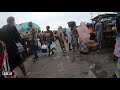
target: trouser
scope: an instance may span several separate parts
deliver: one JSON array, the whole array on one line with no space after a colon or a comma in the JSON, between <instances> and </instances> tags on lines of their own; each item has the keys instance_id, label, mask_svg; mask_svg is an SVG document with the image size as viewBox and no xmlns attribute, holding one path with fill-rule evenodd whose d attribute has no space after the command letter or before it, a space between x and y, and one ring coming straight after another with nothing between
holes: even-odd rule
<instances>
[{"instance_id":1,"label":"trouser","mask_svg":"<svg viewBox=\"0 0 120 90\"><path fill-rule=\"evenodd\" d=\"M102 32L98 32L97 34L97 38L98 48L101 49L102 47L103 35L103 33Z\"/></svg>"},{"instance_id":2,"label":"trouser","mask_svg":"<svg viewBox=\"0 0 120 90\"><path fill-rule=\"evenodd\" d=\"M60 38L58 39L62 50L65 49L65 45L63 40Z\"/></svg>"},{"instance_id":3,"label":"trouser","mask_svg":"<svg viewBox=\"0 0 120 90\"><path fill-rule=\"evenodd\" d=\"M99 41L98 44L98 48L101 49L102 47L102 41Z\"/></svg>"},{"instance_id":4,"label":"trouser","mask_svg":"<svg viewBox=\"0 0 120 90\"><path fill-rule=\"evenodd\" d=\"M41 47L43 44L43 40L40 39Z\"/></svg>"},{"instance_id":5,"label":"trouser","mask_svg":"<svg viewBox=\"0 0 120 90\"><path fill-rule=\"evenodd\" d=\"M71 48L71 43L69 43L69 51Z\"/></svg>"},{"instance_id":6,"label":"trouser","mask_svg":"<svg viewBox=\"0 0 120 90\"><path fill-rule=\"evenodd\" d=\"M35 57L38 57L37 50L37 45L35 41L36 40L33 40L31 41L32 45L33 53Z\"/></svg>"},{"instance_id":7,"label":"trouser","mask_svg":"<svg viewBox=\"0 0 120 90\"><path fill-rule=\"evenodd\" d=\"M53 53L53 49L52 51L50 47L52 43L53 42L47 42L49 55L50 55L51 50Z\"/></svg>"}]
</instances>

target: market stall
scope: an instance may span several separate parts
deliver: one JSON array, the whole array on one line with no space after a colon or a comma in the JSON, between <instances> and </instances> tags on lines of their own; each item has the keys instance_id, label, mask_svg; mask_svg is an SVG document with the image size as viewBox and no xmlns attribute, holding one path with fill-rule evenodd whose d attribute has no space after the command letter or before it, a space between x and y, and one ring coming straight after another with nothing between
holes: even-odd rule
<instances>
[{"instance_id":1,"label":"market stall","mask_svg":"<svg viewBox=\"0 0 120 90\"><path fill-rule=\"evenodd\" d=\"M104 36L103 46L106 47L113 47L115 43L115 31L112 30L112 27L115 26L116 22L117 15L115 14L102 14L100 15L99 15L93 18L92 20L94 24L93 26L94 32L95 30L95 26L97 22L101 21L103 25L103 36L104 34L103 38Z\"/></svg>"}]
</instances>

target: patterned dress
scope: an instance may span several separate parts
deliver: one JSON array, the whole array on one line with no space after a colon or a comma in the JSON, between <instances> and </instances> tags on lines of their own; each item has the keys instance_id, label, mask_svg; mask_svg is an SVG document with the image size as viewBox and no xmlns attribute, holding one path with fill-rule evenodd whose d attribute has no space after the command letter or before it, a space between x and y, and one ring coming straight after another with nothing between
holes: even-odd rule
<instances>
[{"instance_id":1,"label":"patterned dress","mask_svg":"<svg viewBox=\"0 0 120 90\"><path fill-rule=\"evenodd\" d=\"M80 43L80 52L87 53L89 52L89 48L86 42L85 44L83 41L80 41L79 45Z\"/></svg>"},{"instance_id":2,"label":"patterned dress","mask_svg":"<svg viewBox=\"0 0 120 90\"><path fill-rule=\"evenodd\" d=\"M79 36L79 40L80 52L84 53L88 53L89 52L89 48L88 43L90 39L90 35L88 31L88 29L85 23L83 22L82 21L80 25L77 29Z\"/></svg>"},{"instance_id":3,"label":"patterned dress","mask_svg":"<svg viewBox=\"0 0 120 90\"><path fill-rule=\"evenodd\" d=\"M114 55L118 57L117 66L116 72L115 73L118 79L119 77L120 79L120 37L118 37L117 39L116 37L116 42L115 46Z\"/></svg>"},{"instance_id":4,"label":"patterned dress","mask_svg":"<svg viewBox=\"0 0 120 90\"><path fill-rule=\"evenodd\" d=\"M65 47L65 43L64 45L63 36L61 34L59 37L59 41L62 51Z\"/></svg>"},{"instance_id":5,"label":"patterned dress","mask_svg":"<svg viewBox=\"0 0 120 90\"><path fill-rule=\"evenodd\" d=\"M77 47L78 39L77 31L75 30L73 30L71 31L72 35L71 34L72 39L71 41L74 51Z\"/></svg>"}]
</instances>

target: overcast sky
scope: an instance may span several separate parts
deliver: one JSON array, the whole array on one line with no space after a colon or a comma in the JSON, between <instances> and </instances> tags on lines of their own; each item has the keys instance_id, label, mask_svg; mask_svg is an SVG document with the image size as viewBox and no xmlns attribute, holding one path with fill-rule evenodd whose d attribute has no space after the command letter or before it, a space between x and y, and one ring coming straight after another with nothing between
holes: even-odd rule
<instances>
[{"instance_id":1,"label":"overcast sky","mask_svg":"<svg viewBox=\"0 0 120 90\"><path fill-rule=\"evenodd\" d=\"M7 17L12 16L16 17L15 18L16 25L17 24L21 24L19 23L27 22L31 21L34 22L40 26L42 30L45 30L45 28L48 24L51 28L51 29L55 29L60 25L64 27L67 27L67 22L72 21L76 21L77 25L82 21L87 22L92 22L90 21L91 17L91 13L90 15L91 12L0 12L0 27L1 27L6 24L6 21ZM98 13L100 14L107 13L111 13L113 12L92 12L92 17L94 17L98 15Z\"/></svg>"}]
</instances>

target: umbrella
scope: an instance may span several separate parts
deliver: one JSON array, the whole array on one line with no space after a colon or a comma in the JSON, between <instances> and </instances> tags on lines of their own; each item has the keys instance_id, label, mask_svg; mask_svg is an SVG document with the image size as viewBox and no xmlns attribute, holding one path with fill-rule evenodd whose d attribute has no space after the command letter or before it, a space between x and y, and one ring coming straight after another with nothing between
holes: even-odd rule
<instances>
[{"instance_id":1,"label":"umbrella","mask_svg":"<svg viewBox=\"0 0 120 90\"><path fill-rule=\"evenodd\" d=\"M31 29L30 28L28 24L30 22L25 22L27 23L23 23L21 24L22 28L22 31L27 32ZM32 24L35 29L36 30L40 30L40 28L36 23L32 23Z\"/></svg>"},{"instance_id":2,"label":"umbrella","mask_svg":"<svg viewBox=\"0 0 120 90\"><path fill-rule=\"evenodd\" d=\"M20 25L16 25L18 24L15 25L18 31L22 31L22 26Z\"/></svg>"}]
</instances>

